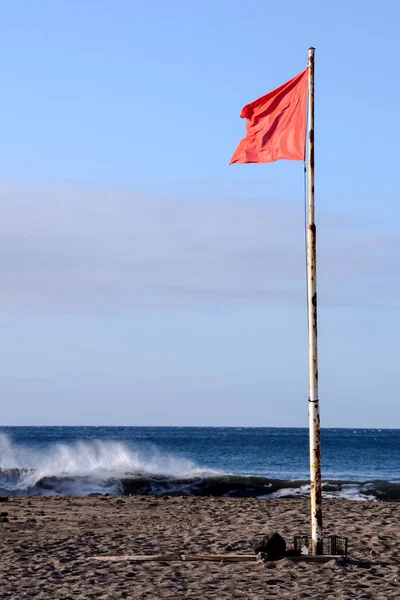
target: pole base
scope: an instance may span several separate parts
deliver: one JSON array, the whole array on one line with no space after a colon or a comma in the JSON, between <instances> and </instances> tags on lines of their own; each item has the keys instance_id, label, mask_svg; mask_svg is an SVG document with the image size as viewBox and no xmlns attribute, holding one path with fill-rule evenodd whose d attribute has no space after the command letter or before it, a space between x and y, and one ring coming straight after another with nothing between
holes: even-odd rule
<instances>
[{"instance_id":1,"label":"pole base","mask_svg":"<svg viewBox=\"0 0 400 600\"><path fill-rule=\"evenodd\" d=\"M334 555L347 556L348 538L342 536L334 535L323 537L322 539L320 548L318 548L319 552L315 553L313 552L312 541L308 535L298 535L294 537L294 542L293 547L295 552L298 552L302 555Z\"/></svg>"}]
</instances>

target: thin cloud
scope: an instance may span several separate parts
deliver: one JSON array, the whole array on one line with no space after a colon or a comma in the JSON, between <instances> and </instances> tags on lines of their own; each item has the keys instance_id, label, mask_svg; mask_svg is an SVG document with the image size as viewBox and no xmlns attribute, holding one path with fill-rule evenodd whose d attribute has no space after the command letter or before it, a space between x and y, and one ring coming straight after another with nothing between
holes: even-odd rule
<instances>
[{"instance_id":1,"label":"thin cloud","mask_svg":"<svg viewBox=\"0 0 400 600\"><path fill-rule=\"evenodd\" d=\"M3 311L32 314L122 312L139 306L162 307L212 308L220 302L270 304L303 304L305 284L304 216L301 207L282 202L209 196L205 199L191 195L175 197L138 193L120 188L102 190L86 185L81 187L60 184L52 186L3 186L0 190L3 215L0 224L0 249L1 305ZM398 236L364 219L318 209L320 299L327 306L393 306L384 296L399 289L400 257Z\"/></svg>"}]
</instances>

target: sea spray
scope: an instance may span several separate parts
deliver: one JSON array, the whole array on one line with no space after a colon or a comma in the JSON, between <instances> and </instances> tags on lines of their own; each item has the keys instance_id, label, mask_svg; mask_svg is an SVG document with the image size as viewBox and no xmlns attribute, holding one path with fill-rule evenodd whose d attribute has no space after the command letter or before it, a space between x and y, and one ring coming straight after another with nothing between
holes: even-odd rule
<instances>
[{"instance_id":1,"label":"sea spray","mask_svg":"<svg viewBox=\"0 0 400 600\"><path fill-rule=\"evenodd\" d=\"M265 497L309 497L308 446L308 433L306 429L252 428L58 427L0 427L0 495L47 495L130 494ZM325 497L361 500L400 500L400 430L322 430L323 482L323 493Z\"/></svg>"},{"instance_id":2,"label":"sea spray","mask_svg":"<svg viewBox=\"0 0 400 600\"><path fill-rule=\"evenodd\" d=\"M8 436L0 433L0 492L7 492L19 495L52 493L85 495L89 493L121 493L122 487L120 481L122 477L146 477L159 476L184 478L200 471L193 462L169 455L164 455L155 449L142 453L129 448L126 444L119 442L96 440L49 444L40 449L33 448L27 445L21 446L12 442Z\"/></svg>"}]
</instances>

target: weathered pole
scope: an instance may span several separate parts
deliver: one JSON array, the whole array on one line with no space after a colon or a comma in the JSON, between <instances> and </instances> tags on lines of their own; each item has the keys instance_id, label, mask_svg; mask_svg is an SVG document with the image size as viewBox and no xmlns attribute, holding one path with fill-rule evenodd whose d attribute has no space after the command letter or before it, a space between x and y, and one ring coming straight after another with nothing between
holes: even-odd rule
<instances>
[{"instance_id":1,"label":"weathered pole","mask_svg":"<svg viewBox=\"0 0 400 600\"><path fill-rule=\"evenodd\" d=\"M322 493L321 468L320 421L318 390L318 357L317 334L317 289L316 256L316 233L314 199L314 79L314 62L315 48L308 48L308 67L309 71L308 88L308 145L307 160L308 182L308 217L307 240L307 277L308 299L308 329L309 351L309 430L310 452L310 485L311 509L312 555L322 554L322 509L321 505Z\"/></svg>"}]
</instances>

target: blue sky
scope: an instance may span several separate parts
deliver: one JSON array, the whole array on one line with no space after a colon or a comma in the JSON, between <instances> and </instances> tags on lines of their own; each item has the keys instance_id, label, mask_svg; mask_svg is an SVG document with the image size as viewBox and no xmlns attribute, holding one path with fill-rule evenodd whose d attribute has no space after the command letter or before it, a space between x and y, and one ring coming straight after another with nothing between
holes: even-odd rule
<instances>
[{"instance_id":1,"label":"blue sky","mask_svg":"<svg viewBox=\"0 0 400 600\"><path fill-rule=\"evenodd\" d=\"M2 126L0 140L0 267L1 385L3 392L2 424L209 425L307 426L307 343L305 298L303 174L300 162L283 161L269 165L229 165L229 160L246 127L239 117L242 106L282 84L305 68L308 46L316 46L316 192L319 264L320 331L320 394L323 426L396 427L400 426L398 352L400 329L400 213L398 202L399 83L397 75L400 56L398 41L399 4L394 1L279 2L257 1L101 1L26 0L3 5L0 38Z\"/></svg>"}]
</instances>

